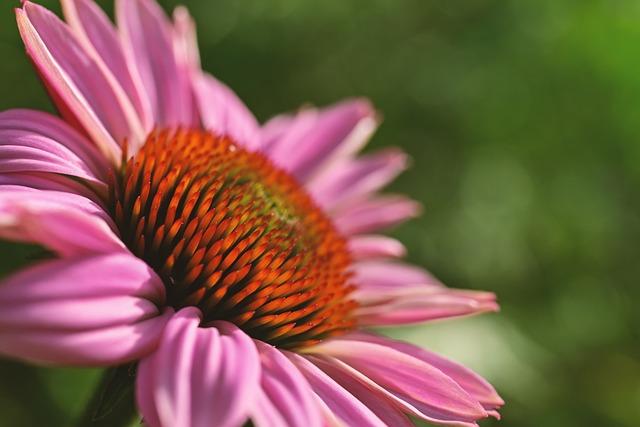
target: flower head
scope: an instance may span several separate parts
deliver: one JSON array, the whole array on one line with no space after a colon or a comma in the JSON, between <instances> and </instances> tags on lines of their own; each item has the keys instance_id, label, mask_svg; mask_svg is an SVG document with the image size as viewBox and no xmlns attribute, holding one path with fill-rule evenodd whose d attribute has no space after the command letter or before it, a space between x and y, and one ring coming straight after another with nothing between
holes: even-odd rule
<instances>
[{"instance_id":1,"label":"flower head","mask_svg":"<svg viewBox=\"0 0 640 427\"><path fill-rule=\"evenodd\" d=\"M27 52L63 118L25 109L0 112L0 238L37 243L56 255L0 282L0 354L40 363L99 366L138 362L135 398L147 426L241 426L250 419L257 426L316 426L328 424L388 426L412 425L408 415L444 425L473 426L483 417L496 416L502 401L491 385L468 369L425 350L365 331L367 327L413 323L498 310L492 293L448 289L422 269L397 260L405 253L402 244L378 231L417 215L418 204L402 196L378 195L379 191L407 166L406 155L394 149L363 156L357 154L379 123L369 102L356 98L322 109L310 108L274 118L262 126L229 88L200 69L193 21L184 8L178 8L170 21L153 0L120 0L116 2L117 29L92 0L62 0L66 23L42 7L27 1L15 13Z\"/></svg>"}]
</instances>

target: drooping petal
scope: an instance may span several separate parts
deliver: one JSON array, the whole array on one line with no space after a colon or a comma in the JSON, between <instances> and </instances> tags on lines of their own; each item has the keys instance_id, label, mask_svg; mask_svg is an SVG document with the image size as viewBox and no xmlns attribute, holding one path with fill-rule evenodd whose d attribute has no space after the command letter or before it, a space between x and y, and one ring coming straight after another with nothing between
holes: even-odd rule
<instances>
[{"instance_id":1,"label":"drooping petal","mask_svg":"<svg viewBox=\"0 0 640 427\"><path fill-rule=\"evenodd\" d=\"M41 150L51 153L64 152L63 158L70 168L74 167L83 173L74 176L88 175L91 181L105 182L111 166L106 159L88 139L59 118L48 113L33 110L19 109L15 109L0 112L0 132L18 132L31 138L25 141L30 142L32 138L42 144ZM19 145L19 142L8 138L1 138L0 143L8 145ZM0 155L0 159L9 160L4 155ZM20 170L25 173L30 170Z\"/></svg>"},{"instance_id":2,"label":"drooping petal","mask_svg":"<svg viewBox=\"0 0 640 427\"><path fill-rule=\"evenodd\" d=\"M311 361L356 398L365 405L388 426L401 427L413 427L414 423L409 420L393 402L377 390L368 386L351 375L347 374L321 358L310 356L306 358Z\"/></svg>"},{"instance_id":3,"label":"drooping petal","mask_svg":"<svg viewBox=\"0 0 640 427\"><path fill-rule=\"evenodd\" d=\"M486 292L454 289L446 287L434 277L422 268L396 261L380 260L369 260L353 263L354 281L357 287L351 296L360 304L355 313L361 325L374 325L378 326L415 323L447 318L463 316L495 311L499 309L494 293Z\"/></svg>"},{"instance_id":4,"label":"drooping petal","mask_svg":"<svg viewBox=\"0 0 640 427\"><path fill-rule=\"evenodd\" d=\"M259 124L253 115L240 99L228 86L206 73L199 73L194 76L194 90L202 122L205 128L219 135L227 135L247 149L252 150L258 149L260 143Z\"/></svg>"},{"instance_id":5,"label":"drooping petal","mask_svg":"<svg viewBox=\"0 0 640 427\"><path fill-rule=\"evenodd\" d=\"M380 235L357 235L348 240L349 249L356 261L375 258L387 258L392 257L396 258L406 255L406 249L401 242L391 237Z\"/></svg>"},{"instance_id":6,"label":"drooping petal","mask_svg":"<svg viewBox=\"0 0 640 427\"><path fill-rule=\"evenodd\" d=\"M394 149L390 149L370 155L363 156L344 162L338 166L332 168L320 177L314 179L307 183L307 187L317 203L327 210L331 211L346 202L352 202L356 200L361 200L382 188L390 182L407 167L408 159L404 152Z\"/></svg>"},{"instance_id":7,"label":"drooping petal","mask_svg":"<svg viewBox=\"0 0 640 427\"><path fill-rule=\"evenodd\" d=\"M457 363L412 344L365 332L356 332L348 335L348 340L357 340L386 346L421 360L435 367L451 378L463 388L468 393L482 404L487 411L494 411L505 403L497 393L493 386L473 371Z\"/></svg>"},{"instance_id":8,"label":"drooping petal","mask_svg":"<svg viewBox=\"0 0 640 427\"><path fill-rule=\"evenodd\" d=\"M194 124L193 100L188 76L183 68L179 66L174 48L173 31L172 24L158 4L151 0L117 0L116 5L116 18L124 43L124 50L129 65L140 76L154 116L156 126L190 126Z\"/></svg>"},{"instance_id":9,"label":"drooping petal","mask_svg":"<svg viewBox=\"0 0 640 427\"><path fill-rule=\"evenodd\" d=\"M304 182L334 162L347 158L365 145L377 126L375 110L367 100L356 99L342 102L321 110L309 108L302 110L293 116L285 115L275 117L265 124L262 131L262 149L274 162L291 173Z\"/></svg>"},{"instance_id":10,"label":"drooping petal","mask_svg":"<svg viewBox=\"0 0 640 427\"><path fill-rule=\"evenodd\" d=\"M96 62L117 92L123 91L119 96L126 96L134 108L139 118L141 127L138 131L149 132L154 124L149 101L146 96L139 76L131 70L127 63L123 45L115 28L103 10L92 0L61 0L62 6L66 20L85 49ZM129 141L130 147L135 141Z\"/></svg>"},{"instance_id":11,"label":"drooping petal","mask_svg":"<svg viewBox=\"0 0 640 427\"><path fill-rule=\"evenodd\" d=\"M136 386L137 401L146 424L152 427L204 427L213 424L222 427L235 427L247 420L259 391L260 363L258 353L253 341L238 328L227 322L217 322L205 328L199 327L201 313L197 308L190 307L181 310L173 316L166 328L157 351L140 362Z\"/></svg>"},{"instance_id":12,"label":"drooping petal","mask_svg":"<svg viewBox=\"0 0 640 427\"><path fill-rule=\"evenodd\" d=\"M154 349L168 318L168 314L162 314L159 308L164 302L164 286L155 273L142 261L126 253L62 259L45 262L18 273L0 283L0 354L41 363L96 366L121 364L139 358Z\"/></svg>"},{"instance_id":13,"label":"drooping petal","mask_svg":"<svg viewBox=\"0 0 640 427\"><path fill-rule=\"evenodd\" d=\"M262 370L261 385L261 393L253 413L252 420L257 427L320 427L322 423L322 416L314 398L311 387L295 365L283 354L278 349L257 340L256 345L260 353Z\"/></svg>"},{"instance_id":14,"label":"drooping petal","mask_svg":"<svg viewBox=\"0 0 640 427\"><path fill-rule=\"evenodd\" d=\"M473 291L445 288L435 288L419 285L404 286L400 289L388 290L360 289L353 294L353 298L361 304L354 312L360 325L377 326L383 326L403 324L411 324L498 311L499 307L495 300L495 295L489 292Z\"/></svg>"},{"instance_id":15,"label":"drooping petal","mask_svg":"<svg viewBox=\"0 0 640 427\"><path fill-rule=\"evenodd\" d=\"M21 9L16 9L18 26L28 53L62 114L72 123L78 123L112 162L117 165L121 158L121 150L119 145L134 133L136 115L125 107L123 95L116 92L102 70L80 44L68 26L51 12L44 8L27 1Z\"/></svg>"},{"instance_id":16,"label":"drooping petal","mask_svg":"<svg viewBox=\"0 0 640 427\"><path fill-rule=\"evenodd\" d=\"M367 342L345 339L332 339L324 342L308 351L322 355L336 367L353 376L360 381L384 394L408 413L426 420L440 424L470 427L477 427L476 420L487 417L487 413L479 402L470 395L451 378L438 369L421 360L386 346Z\"/></svg>"},{"instance_id":17,"label":"drooping petal","mask_svg":"<svg viewBox=\"0 0 640 427\"><path fill-rule=\"evenodd\" d=\"M360 305L356 312L360 323L364 325L388 325L410 323L481 313L498 309L494 295L490 293L460 290L447 288L427 271L419 267L396 261L380 260L357 261L353 266L354 282L357 287L352 296Z\"/></svg>"},{"instance_id":18,"label":"drooping petal","mask_svg":"<svg viewBox=\"0 0 640 427\"><path fill-rule=\"evenodd\" d=\"M114 231L115 227L106 212L94 202L82 196L71 193L55 191L46 191L22 186L2 185L0 193L0 237L7 239L40 244L65 257L94 253L109 253L126 251L125 246Z\"/></svg>"},{"instance_id":19,"label":"drooping petal","mask_svg":"<svg viewBox=\"0 0 640 427\"><path fill-rule=\"evenodd\" d=\"M293 353L287 353L287 355L301 371L313 389L319 400L324 403L329 411L342 423L347 426L378 427L386 427L386 425L375 413L323 371L304 357Z\"/></svg>"},{"instance_id":20,"label":"drooping petal","mask_svg":"<svg viewBox=\"0 0 640 427\"><path fill-rule=\"evenodd\" d=\"M363 201L357 202L350 206L336 212L332 215L335 223L339 230L345 234L350 235L374 232L394 226L419 215L421 208L417 202L403 196L380 196Z\"/></svg>"}]
</instances>

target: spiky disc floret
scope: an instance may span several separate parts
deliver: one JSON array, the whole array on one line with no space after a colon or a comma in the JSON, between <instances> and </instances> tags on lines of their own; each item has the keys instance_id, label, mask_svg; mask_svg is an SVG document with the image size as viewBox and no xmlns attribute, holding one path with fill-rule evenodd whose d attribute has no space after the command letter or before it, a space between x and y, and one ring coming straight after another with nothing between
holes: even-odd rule
<instances>
[{"instance_id":1,"label":"spiky disc floret","mask_svg":"<svg viewBox=\"0 0 640 427\"><path fill-rule=\"evenodd\" d=\"M126 163L112 185L111 204L114 218L124 241L131 251L155 269L166 285L168 304L174 307L197 306L203 311L203 325L219 319L233 322L250 335L280 347L297 348L315 343L329 336L343 333L355 326L352 314L356 304L348 297L353 288L349 283L350 258L345 241L336 231L332 223L291 176L273 165L263 155L242 149L229 139L196 130L163 131L152 132L140 151Z\"/></svg>"}]
</instances>

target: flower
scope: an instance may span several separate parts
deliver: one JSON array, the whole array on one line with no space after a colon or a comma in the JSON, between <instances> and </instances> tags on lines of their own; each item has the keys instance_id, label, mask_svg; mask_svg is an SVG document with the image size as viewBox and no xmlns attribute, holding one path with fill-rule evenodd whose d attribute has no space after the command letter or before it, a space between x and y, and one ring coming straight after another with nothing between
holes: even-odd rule
<instances>
[{"instance_id":1,"label":"flower","mask_svg":"<svg viewBox=\"0 0 640 427\"><path fill-rule=\"evenodd\" d=\"M44 246L55 256L16 273L0 283L0 354L38 363L64 365L111 366L138 361L135 400L148 426L241 426L250 419L257 426L316 426L330 424L366 426L411 426L410 416L445 425L476 426L479 419L497 415L503 402L490 384L467 368L418 347L368 332L366 327L405 324L498 310L492 293L448 289L422 269L399 261L405 251L401 243L378 232L419 214L418 204L403 196L378 195L379 191L408 165L406 155L395 148L368 155L357 155L379 123L369 101L354 98L323 109L310 108L273 118L262 126L229 88L200 69L193 21L184 8L178 8L170 21L153 0L120 0L116 2L117 30L92 0L61 0L67 24L46 9L27 0L16 12L19 30L29 55L63 119L30 109L0 112L0 237Z\"/></svg>"}]
</instances>

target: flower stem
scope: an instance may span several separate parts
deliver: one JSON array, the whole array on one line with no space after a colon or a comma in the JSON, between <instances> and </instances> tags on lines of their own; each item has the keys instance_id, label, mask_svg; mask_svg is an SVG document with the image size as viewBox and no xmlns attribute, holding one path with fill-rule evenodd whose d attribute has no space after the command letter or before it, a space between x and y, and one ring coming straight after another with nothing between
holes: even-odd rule
<instances>
[{"instance_id":1,"label":"flower stem","mask_svg":"<svg viewBox=\"0 0 640 427\"><path fill-rule=\"evenodd\" d=\"M138 417L134 397L135 365L125 365L106 369L75 427L127 427Z\"/></svg>"}]
</instances>

